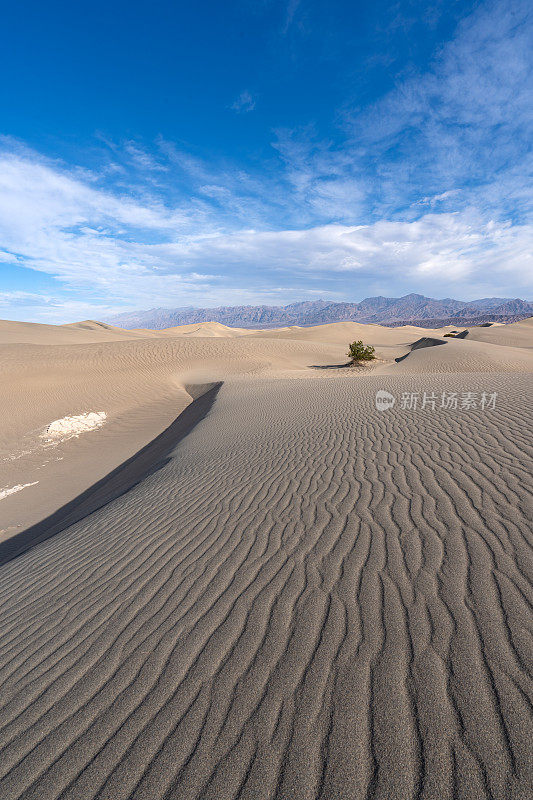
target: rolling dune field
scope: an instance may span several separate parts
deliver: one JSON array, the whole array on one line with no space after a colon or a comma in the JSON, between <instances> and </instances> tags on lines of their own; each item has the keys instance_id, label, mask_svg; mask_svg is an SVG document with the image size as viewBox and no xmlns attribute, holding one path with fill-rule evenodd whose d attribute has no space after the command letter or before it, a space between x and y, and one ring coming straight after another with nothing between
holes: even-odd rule
<instances>
[{"instance_id":1,"label":"rolling dune field","mask_svg":"<svg viewBox=\"0 0 533 800\"><path fill-rule=\"evenodd\" d=\"M465 340L442 339L448 331L347 324L224 334L223 327L145 333L69 325L42 333L5 322L0 402L3 418L1 487L26 486L0 500L0 799L14 800L524 800L533 796L532 715L533 327L528 323L471 330ZM42 437L51 421L90 412L106 413L105 423L47 448ZM367 367L346 367L346 344L357 337L375 345L378 360ZM387 411L376 409L376 392L386 391L395 402ZM445 341L446 345L410 349L422 335Z\"/></svg>"}]
</instances>

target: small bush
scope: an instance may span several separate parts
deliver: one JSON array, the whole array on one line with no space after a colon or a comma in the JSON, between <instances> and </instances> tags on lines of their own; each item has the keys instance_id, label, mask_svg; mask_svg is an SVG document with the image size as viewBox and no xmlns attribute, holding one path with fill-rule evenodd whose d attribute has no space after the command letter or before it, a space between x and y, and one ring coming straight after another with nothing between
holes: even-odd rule
<instances>
[{"instance_id":1,"label":"small bush","mask_svg":"<svg viewBox=\"0 0 533 800\"><path fill-rule=\"evenodd\" d=\"M369 345L364 345L362 341L355 341L349 345L349 352L346 354L350 357L352 365L362 361L369 361L375 359L375 348Z\"/></svg>"}]
</instances>

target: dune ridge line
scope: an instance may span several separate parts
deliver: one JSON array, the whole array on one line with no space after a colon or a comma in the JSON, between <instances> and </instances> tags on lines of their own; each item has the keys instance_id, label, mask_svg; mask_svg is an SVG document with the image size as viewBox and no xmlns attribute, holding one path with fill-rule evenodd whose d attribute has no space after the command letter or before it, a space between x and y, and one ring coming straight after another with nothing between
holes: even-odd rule
<instances>
[{"instance_id":1,"label":"dune ridge line","mask_svg":"<svg viewBox=\"0 0 533 800\"><path fill-rule=\"evenodd\" d=\"M178 444L209 411L222 384L216 383L190 387L192 401L168 428L133 456L80 495L56 511L53 515L0 543L0 566L15 558L40 543L53 536L124 494L148 475L162 466L171 450Z\"/></svg>"}]
</instances>

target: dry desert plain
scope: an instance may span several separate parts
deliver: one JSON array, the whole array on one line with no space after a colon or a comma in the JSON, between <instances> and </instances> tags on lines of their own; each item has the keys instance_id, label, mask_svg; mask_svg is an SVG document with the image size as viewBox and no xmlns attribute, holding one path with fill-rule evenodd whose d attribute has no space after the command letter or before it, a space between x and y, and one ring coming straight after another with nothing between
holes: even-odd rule
<instances>
[{"instance_id":1,"label":"dry desert plain","mask_svg":"<svg viewBox=\"0 0 533 800\"><path fill-rule=\"evenodd\" d=\"M211 322L162 331L125 331L92 321L63 327L0 321L0 799L5 800L267 800L524 800L533 796L532 649L533 319L514 324L471 328L465 339L443 338L446 331L346 323L265 331L235 330ZM363 367L345 367L347 344L357 338L376 347L377 360ZM379 390L392 394L395 406L379 411L374 399ZM411 348L423 336L428 346Z\"/></svg>"}]
</instances>

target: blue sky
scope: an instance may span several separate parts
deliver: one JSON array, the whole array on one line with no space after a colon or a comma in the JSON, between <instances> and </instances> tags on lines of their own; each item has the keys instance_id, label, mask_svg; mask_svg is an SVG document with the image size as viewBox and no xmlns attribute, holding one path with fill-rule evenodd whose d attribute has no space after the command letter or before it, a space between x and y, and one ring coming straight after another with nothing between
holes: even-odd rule
<instances>
[{"instance_id":1,"label":"blue sky","mask_svg":"<svg viewBox=\"0 0 533 800\"><path fill-rule=\"evenodd\" d=\"M395 296L414 291L437 297L471 299L493 295L533 299L531 202L532 78L533 27L529 2L311 2L307 0L236 0L232 2L94 2L87 6L63 2L13 4L4 10L0 38L0 318L54 322L104 317L123 310L152 307L281 304L304 299L359 300L377 294Z\"/></svg>"}]
</instances>

